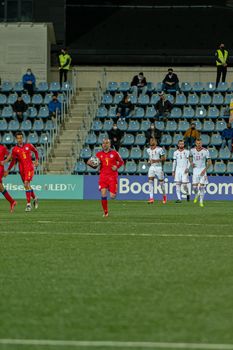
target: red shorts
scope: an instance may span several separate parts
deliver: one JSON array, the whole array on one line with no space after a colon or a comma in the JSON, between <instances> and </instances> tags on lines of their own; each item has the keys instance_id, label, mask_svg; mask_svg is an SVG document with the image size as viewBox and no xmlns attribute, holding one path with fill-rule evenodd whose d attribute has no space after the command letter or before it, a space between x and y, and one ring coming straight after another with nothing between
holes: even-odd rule
<instances>
[{"instance_id":1,"label":"red shorts","mask_svg":"<svg viewBox=\"0 0 233 350\"><path fill-rule=\"evenodd\" d=\"M2 183L2 179L4 174L4 167L2 166L0 166L0 183Z\"/></svg>"},{"instance_id":2,"label":"red shorts","mask_svg":"<svg viewBox=\"0 0 233 350\"><path fill-rule=\"evenodd\" d=\"M33 178L34 174L34 169L21 168L20 171L20 175L22 179L23 182L28 181L26 182L31 182Z\"/></svg>"},{"instance_id":3,"label":"red shorts","mask_svg":"<svg viewBox=\"0 0 233 350\"><path fill-rule=\"evenodd\" d=\"M99 180L99 190L106 188L110 192L114 194L116 194L117 193L118 179L117 177L100 177Z\"/></svg>"}]
</instances>

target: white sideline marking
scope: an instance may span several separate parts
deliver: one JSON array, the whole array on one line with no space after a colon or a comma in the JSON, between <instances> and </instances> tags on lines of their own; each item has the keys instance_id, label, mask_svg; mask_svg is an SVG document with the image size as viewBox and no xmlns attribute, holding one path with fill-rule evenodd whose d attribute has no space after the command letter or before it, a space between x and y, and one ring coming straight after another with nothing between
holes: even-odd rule
<instances>
[{"instance_id":1,"label":"white sideline marking","mask_svg":"<svg viewBox=\"0 0 233 350\"><path fill-rule=\"evenodd\" d=\"M113 341L87 341L65 340L54 340L20 339L0 339L0 344L16 345L41 346L49 346L72 347L88 347L86 348L100 347L111 348L109 347L126 348L138 348L163 349L183 349L190 350L188 349L205 350L233 350L233 344L224 344L190 343L180 343L158 342L135 342Z\"/></svg>"}]
</instances>

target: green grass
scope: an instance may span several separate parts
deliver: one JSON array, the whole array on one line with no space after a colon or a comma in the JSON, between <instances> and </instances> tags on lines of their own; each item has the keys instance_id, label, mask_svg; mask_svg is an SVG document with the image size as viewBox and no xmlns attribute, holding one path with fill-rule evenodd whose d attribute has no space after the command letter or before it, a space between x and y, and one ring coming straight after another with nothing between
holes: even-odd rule
<instances>
[{"instance_id":1,"label":"green grass","mask_svg":"<svg viewBox=\"0 0 233 350\"><path fill-rule=\"evenodd\" d=\"M150 205L142 201L128 202L114 201L110 203L110 216L103 219L99 201L41 201L37 212L24 213L25 201L20 201L13 215L9 213L6 201L0 201L1 230L0 235L0 338L19 339L95 340L206 343L233 344L233 269L233 219L232 202L206 202L205 209L191 203L176 204L170 201L166 206L157 203ZM48 347L0 345L0 349L48 349ZM78 347L68 347L72 350Z\"/></svg>"}]
</instances>

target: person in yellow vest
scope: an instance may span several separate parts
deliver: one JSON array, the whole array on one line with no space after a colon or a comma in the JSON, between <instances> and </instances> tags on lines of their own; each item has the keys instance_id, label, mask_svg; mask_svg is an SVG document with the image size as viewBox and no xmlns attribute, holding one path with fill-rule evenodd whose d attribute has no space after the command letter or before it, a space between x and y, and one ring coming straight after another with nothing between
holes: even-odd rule
<instances>
[{"instance_id":1,"label":"person in yellow vest","mask_svg":"<svg viewBox=\"0 0 233 350\"><path fill-rule=\"evenodd\" d=\"M221 43L215 53L217 70L216 85L216 89L220 81L221 75L222 77L222 82L225 82L227 71L228 60L229 54L225 47L224 43Z\"/></svg>"},{"instance_id":2,"label":"person in yellow vest","mask_svg":"<svg viewBox=\"0 0 233 350\"><path fill-rule=\"evenodd\" d=\"M64 76L64 82L68 81L67 80L68 71L69 71L71 63L71 58L66 49L64 48L60 50L62 51L61 52L59 56L59 71L60 85L62 85L62 84L63 74Z\"/></svg>"}]
</instances>

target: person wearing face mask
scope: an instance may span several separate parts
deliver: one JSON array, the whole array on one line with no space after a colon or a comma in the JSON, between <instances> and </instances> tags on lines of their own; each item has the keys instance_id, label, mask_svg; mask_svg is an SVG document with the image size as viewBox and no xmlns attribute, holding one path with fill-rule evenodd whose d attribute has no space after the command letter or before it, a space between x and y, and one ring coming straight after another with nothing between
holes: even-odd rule
<instances>
[{"instance_id":1,"label":"person wearing face mask","mask_svg":"<svg viewBox=\"0 0 233 350\"><path fill-rule=\"evenodd\" d=\"M165 94L163 93L165 92L161 92L159 95L160 99L159 100L155 105L156 113L155 118L162 119L162 118L165 120L169 117L171 110L173 106L171 102L167 99Z\"/></svg>"},{"instance_id":2,"label":"person wearing face mask","mask_svg":"<svg viewBox=\"0 0 233 350\"><path fill-rule=\"evenodd\" d=\"M225 148L226 144L231 152L232 152L233 135L233 130L231 124L232 123L228 123L226 128L223 130L221 135L222 139L222 144L221 148Z\"/></svg>"},{"instance_id":3,"label":"person wearing face mask","mask_svg":"<svg viewBox=\"0 0 233 350\"><path fill-rule=\"evenodd\" d=\"M61 103L58 101L57 96L55 93L52 97L52 100L50 101L48 105L49 111L51 117L55 117L56 115L56 113L61 113Z\"/></svg>"},{"instance_id":4,"label":"person wearing face mask","mask_svg":"<svg viewBox=\"0 0 233 350\"><path fill-rule=\"evenodd\" d=\"M131 82L131 89L133 93L137 94L142 91L143 88L147 85L147 81L145 77L144 76L143 72L138 73L140 74L134 76Z\"/></svg>"},{"instance_id":5,"label":"person wearing face mask","mask_svg":"<svg viewBox=\"0 0 233 350\"><path fill-rule=\"evenodd\" d=\"M174 73L172 68L169 68L168 70L168 74L166 74L165 78L164 78L162 86L162 90L166 92L169 92L169 90L176 91L174 92L180 91L179 82L179 80L177 74Z\"/></svg>"},{"instance_id":6,"label":"person wearing face mask","mask_svg":"<svg viewBox=\"0 0 233 350\"><path fill-rule=\"evenodd\" d=\"M118 129L117 124L115 123L110 131L108 131L108 135L111 142L112 147L115 148L116 151L118 151L121 144L121 140L123 136L123 132L122 131Z\"/></svg>"},{"instance_id":7,"label":"person wearing face mask","mask_svg":"<svg viewBox=\"0 0 233 350\"><path fill-rule=\"evenodd\" d=\"M221 43L215 53L216 63L217 70L216 83L216 89L222 76L222 82L225 82L226 78L228 61L229 54L225 47L224 43Z\"/></svg>"},{"instance_id":8,"label":"person wearing face mask","mask_svg":"<svg viewBox=\"0 0 233 350\"><path fill-rule=\"evenodd\" d=\"M68 71L69 71L71 63L71 58L66 49L64 48L63 47L59 56L59 75L60 85L62 85L63 75L64 77L64 82L68 81L67 80Z\"/></svg>"},{"instance_id":9,"label":"person wearing face mask","mask_svg":"<svg viewBox=\"0 0 233 350\"><path fill-rule=\"evenodd\" d=\"M200 134L196 129L196 125L195 123L191 123L191 127L188 129L187 130L184 135L185 147L187 148L191 148L193 147L196 140L200 138Z\"/></svg>"},{"instance_id":10,"label":"person wearing face mask","mask_svg":"<svg viewBox=\"0 0 233 350\"><path fill-rule=\"evenodd\" d=\"M146 131L145 132L146 141L149 146L150 139L153 138L157 139L158 146L160 143L161 135L161 131L156 128L154 123L151 123L150 128Z\"/></svg>"},{"instance_id":11,"label":"person wearing face mask","mask_svg":"<svg viewBox=\"0 0 233 350\"><path fill-rule=\"evenodd\" d=\"M116 117L123 120L130 115L131 112L133 111L134 107L130 100L130 98L128 94L125 94L122 99L118 105L117 110Z\"/></svg>"},{"instance_id":12,"label":"person wearing face mask","mask_svg":"<svg viewBox=\"0 0 233 350\"><path fill-rule=\"evenodd\" d=\"M23 83L23 86L26 91L28 91L28 93L31 97L33 95L35 87L36 80L35 76L32 72L30 68L28 68L26 74L24 74L22 79Z\"/></svg>"}]
</instances>

